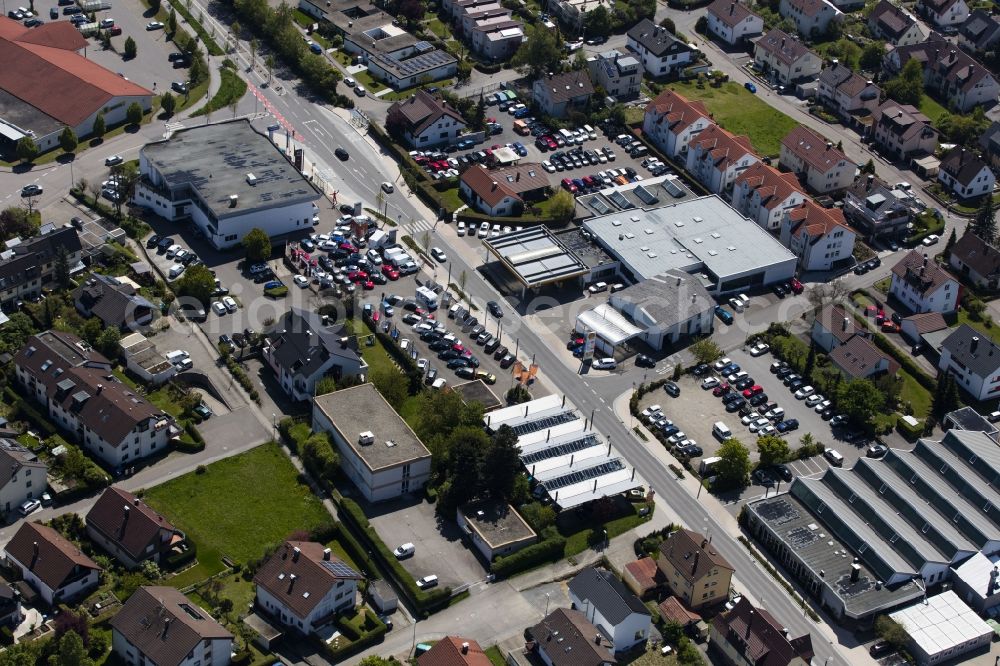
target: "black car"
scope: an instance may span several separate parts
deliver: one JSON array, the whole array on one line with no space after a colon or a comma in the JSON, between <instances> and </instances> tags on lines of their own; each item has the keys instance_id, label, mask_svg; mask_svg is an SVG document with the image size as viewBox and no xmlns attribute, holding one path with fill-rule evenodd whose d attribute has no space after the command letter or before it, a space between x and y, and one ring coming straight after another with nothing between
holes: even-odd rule
<instances>
[{"instance_id":1,"label":"black car","mask_svg":"<svg viewBox=\"0 0 1000 666\"><path fill-rule=\"evenodd\" d=\"M470 367L461 367L455 369L455 374L459 377L465 379L474 379L476 371Z\"/></svg>"},{"instance_id":2,"label":"black car","mask_svg":"<svg viewBox=\"0 0 1000 666\"><path fill-rule=\"evenodd\" d=\"M775 481L771 474L765 469L759 468L753 472L752 477L753 482L759 485L769 487L773 485Z\"/></svg>"},{"instance_id":3,"label":"black car","mask_svg":"<svg viewBox=\"0 0 1000 666\"><path fill-rule=\"evenodd\" d=\"M737 382L733 385L736 390L742 391L753 386L756 383L752 377L745 377Z\"/></svg>"},{"instance_id":4,"label":"black car","mask_svg":"<svg viewBox=\"0 0 1000 666\"><path fill-rule=\"evenodd\" d=\"M354 211L354 206L351 204L345 204L347 203L339 205L339 211L343 214L347 215L349 214L353 215Z\"/></svg>"},{"instance_id":5,"label":"black car","mask_svg":"<svg viewBox=\"0 0 1000 666\"><path fill-rule=\"evenodd\" d=\"M656 362L653 358L647 355L643 354L636 355L635 364L638 367L655 368Z\"/></svg>"},{"instance_id":6,"label":"black car","mask_svg":"<svg viewBox=\"0 0 1000 666\"><path fill-rule=\"evenodd\" d=\"M479 324L472 325L467 322L466 323L467 326L471 326L469 333L471 337L476 338L482 333L484 332L485 328L483 325Z\"/></svg>"},{"instance_id":7,"label":"black car","mask_svg":"<svg viewBox=\"0 0 1000 666\"><path fill-rule=\"evenodd\" d=\"M772 363L770 367L770 372L773 374L778 374L782 370L789 367L788 366L787 362L783 361L777 361Z\"/></svg>"},{"instance_id":8,"label":"black car","mask_svg":"<svg viewBox=\"0 0 1000 666\"><path fill-rule=\"evenodd\" d=\"M235 344L232 339L228 334L223 334L219 336L219 345L227 347L230 351L235 348Z\"/></svg>"},{"instance_id":9,"label":"black car","mask_svg":"<svg viewBox=\"0 0 1000 666\"><path fill-rule=\"evenodd\" d=\"M795 372L792 368L786 366L780 369L775 373L777 378L782 379L782 380Z\"/></svg>"},{"instance_id":10,"label":"black car","mask_svg":"<svg viewBox=\"0 0 1000 666\"><path fill-rule=\"evenodd\" d=\"M155 234L149 238L146 242L146 247L149 249L156 247L160 240L159 236Z\"/></svg>"},{"instance_id":11,"label":"black car","mask_svg":"<svg viewBox=\"0 0 1000 666\"><path fill-rule=\"evenodd\" d=\"M788 389L793 392L804 386L805 386L805 381L801 379L797 379L788 384Z\"/></svg>"},{"instance_id":12,"label":"black car","mask_svg":"<svg viewBox=\"0 0 1000 666\"><path fill-rule=\"evenodd\" d=\"M785 298L786 293L782 285L776 284L772 287L772 291L780 298Z\"/></svg>"},{"instance_id":13,"label":"black car","mask_svg":"<svg viewBox=\"0 0 1000 666\"><path fill-rule=\"evenodd\" d=\"M696 365L692 372L696 377L702 377L710 371L710 365L703 363Z\"/></svg>"},{"instance_id":14,"label":"black car","mask_svg":"<svg viewBox=\"0 0 1000 666\"><path fill-rule=\"evenodd\" d=\"M420 335L420 340L427 342L432 342L439 341L444 335L434 330L428 331Z\"/></svg>"},{"instance_id":15,"label":"black car","mask_svg":"<svg viewBox=\"0 0 1000 666\"><path fill-rule=\"evenodd\" d=\"M499 304L495 301L488 301L486 305L488 312L494 317L498 319L503 318L503 312Z\"/></svg>"},{"instance_id":16,"label":"black car","mask_svg":"<svg viewBox=\"0 0 1000 666\"><path fill-rule=\"evenodd\" d=\"M488 354L493 354L500 345L500 340L495 338L488 342L484 347L484 352Z\"/></svg>"},{"instance_id":17,"label":"black car","mask_svg":"<svg viewBox=\"0 0 1000 666\"><path fill-rule=\"evenodd\" d=\"M474 356L465 357L469 365L474 368L478 368L480 365L480 361Z\"/></svg>"},{"instance_id":18,"label":"black car","mask_svg":"<svg viewBox=\"0 0 1000 666\"><path fill-rule=\"evenodd\" d=\"M335 151L336 157L342 161L345 161L349 159L349 154L343 147L338 147Z\"/></svg>"},{"instance_id":19,"label":"black car","mask_svg":"<svg viewBox=\"0 0 1000 666\"><path fill-rule=\"evenodd\" d=\"M669 395L673 397L679 397L680 393L680 389L678 385L672 381L667 381L663 386L665 392Z\"/></svg>"},{"instance_id":20,"label":"black car","mask_svg":"<svg viewBox=\"0 0 1000 666\"><path fill-rule=\"evenodd\" d=\"M739 393L735 392L730 392L725 394L722 398L722 402L727 405L740 401L745 402L745 400Z\"/></svg>"},{"instance_id":21,"label":"black car","mask_svg":"<svg viewBox=\"0 0 1000 666\"><path fill-rule=\"evenodd\" d=\"M871 270L880 266L881 265L881 261L879 257L875 256L866 263L870 271Z\"/></svg>"},{"instance_id":22,"label":"black car","mask_svg":"<svg viewBox=\"0 0 1000 666\"><path fill-rule=\"evenodd\" d=\"M878 640L869 648L870 656L876 658L880 658L888 655L894 651L892 645L886 641L882 640Z\"/></svg>"},{"instance_id":23,"label":"black car","mask_svg":"<svg viewBox=\"0 0 1000 666\"><path fill-rule=\"evenodd\" d=\"M462 358L455 358L448 361L446 367L453 370L459 368L468 367L468 363L466 359Z\"/></svg>"},{"instance_id":24,"label":"black car","mask_svg":"<svg viewBox=\"0 0 1000 666\"><path fill-rule=\"evenodd\" d=\"M475 340L476 344L481 345L485 345L493 339L493 335L489 333L484 331L477 336Z\"/></svg>"},{"instance_id":25,"label":"black car","mask_svg":"<svg viewBox=\"0 0 1000 666\"><path fill-rule=\"evenodd\" d=\"M503 369L509 368L514 363L516 359L513 355L509 353L502 357L499 363L500 367Z\"/></svg>"},{"instance_id":26,"label":"black car","mask_svg":"<svg viewBox=\"0 0 1000 666\"><path fill-rule=\"evenodd\" d=\"M678 450L681 453L689 457L700 457L703 455L703 451L701 447L692 444L683 447L679 447Z\"/></svg>"},{"instance_id":27,"label":"black car","mask_svg":"<svg viewBox=\"0 0 1000 666\"><path fill-rule=\"evenodd\" d=\"M791 482L793 478L793 475L790 468L786 465L782 464L779 464L774 467L775 472L786 482Z\"/></svg>"},{"instance_id":28,"label":"black car","mask_svg":"<svg viewBox=\"0 0 1000 666\"><path fill-rule=\"evenodd\" d=\"M435 352L442 352L451 348L451 343L440 339L435 340L437 341L432 342L429 346L430 351Z\"/></svg>"},{"instance_id":29,"label":"black car","mask_svg":"<svg viewBox=\"0 0 1000 666\"><path fill-rule=\"evenodd\" d=\"M505 345L500 345L493 353L494 359L498 361L508 354L508 349Z\"/></svg>"},{"instance_id":30,"label":"black car","mask_svg":"<svg viewBox=\"0 0 1000 666\"><path fill-rule=\"evenodd\" d=\"M760 393L753 396L749 399L749 404L755 407L765 403L768 401L768 395L765 393Z\"/></svg>"},{"instance_id":31,"label":"black car","mask_svg":"<svg viewBox=\"0 0 1000 666\"><path fill-rule=\"evenodd\" d=\"M862 275L868 272L868 268L866 264L859 264L855 266L855 267L853 272L857 275Z\"/></svg>"},{"instance_id":32,"label":"black car","mask_svg":"<svg viewBox=\"0 0 1000 666\"><path fill-rule=\"evenodd\" d=\"M438 358L441 360L452 360L460 357L461 353L452 349L448 349L438 354Z\"/></svg>"}]
</instances>

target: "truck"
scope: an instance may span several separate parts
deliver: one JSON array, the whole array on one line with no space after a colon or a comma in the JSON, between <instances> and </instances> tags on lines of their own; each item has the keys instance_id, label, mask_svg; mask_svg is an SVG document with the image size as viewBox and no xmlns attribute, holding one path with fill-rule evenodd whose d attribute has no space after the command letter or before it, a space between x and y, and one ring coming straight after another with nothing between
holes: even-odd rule
<instances>
[{"instance_id":1,"label":"truck","mask_svg":"<svg viewBox=\"0 0 1000 666\"><path fill-rule=\"evenodd\" d=\"M112 8L111 3L106 0L77 0L77 3L83 12L87 13L110 9Z\"/></svg>"},{"instance_id":2,"label":"truck","mask_svg":"<svg viewBox=\"0 0 1000 666\"><path fill-rule=\"evenodd\" d=\"M100 30L99 23L95 22L88 23L79 24L78 29L82 36L88 37L97 33Z\"/></svg>"},{"instance_id":3,"label":"truck","mask_svg":"<svg viewBox=\"0 0 1000 666\"><path fill-rule=\"evenodd\" d=\"M418 302L422 303L427 310L432 311L438 308L438 295L432 290L423 286L416 287L415 295Z\"/></svg>"}]
</instances>

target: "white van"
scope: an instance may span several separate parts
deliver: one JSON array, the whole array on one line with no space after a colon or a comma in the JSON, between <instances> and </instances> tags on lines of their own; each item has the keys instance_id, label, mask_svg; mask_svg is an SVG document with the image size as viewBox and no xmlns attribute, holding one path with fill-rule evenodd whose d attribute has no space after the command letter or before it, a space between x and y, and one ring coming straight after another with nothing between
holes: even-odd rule
<instances>
[{"instance_id":1,"label":"white van","mask_svg":"<svg viewBox=\"0 0 1000 666\"><path fill-rule=\"evenodd\" d=\"M563 128L558 131L558 135L566 142L566 145L573 145L574 141L574 134L570 130Z\"/></svg>"},{"instance_id":2,"label":"white van","mask_svg":"<svg viewBox=\"0 0 1000 666\"><path fill-rule=\"evenodd\" d=\"M713 457L703 458L699 466L699 474L703 477L710 475L714 470L716 466L723 458L714 455Z\"/></svg>"},{"instance_id":3,"label":"white van","mask_svg":"<svg viewBox=\"0 0 1000 666\"><path fill-rule=\"evenodd\" d=\"M466 223L463 221L459 221L457 225L457 236L461 237L465 236L466 232Z\"/></svg>"},{"instance_id":4,"label":"white van","mask_svg":"<svg viewBox=\"0 0 1000 666\"><path fill-rule=\"evenodd\" d=\"M170 363L175 364L180 361L184 359L189 358L189 352L182 350L176 350L165 353L165 357Z\"/></svg>"},{"instance_id":5,"label":"white van","mask_svg":"<svg viewBox=\"0 0 1000 666\"><path fill-rule=\"evenodd\" d=\"M426 287L421 286L416 288L415 294L417 301L422 303L429 310L434 311L438 306L438 298L436 293L432 290Z\"/></svg>"},{"instance_id":6,"label":"white van","mask_svg":"<svg viewBox=\"0 0 1000 666\"><path fill-rule=\"evenodd\" d=\"M186 267L182 264L174 264L169 270L169 275L168 273L170 279L177 279L184 271Z\"/></svg>"},{"instance_id":7,"label":"white van","mask_svg":"<svg viewBox=\"0 0 1000 666\"><path fill-rule=\"evenodd\" d=\"M714 436L723 441L732 438L732 432L723 422L719 421L714 423L712 432Z\"/></svg>"},{"instance_id":8,"label":"white van","mask_svg":"<svg viewBox=\"0 0 1000 666\"><path fill-rule=\"evenodd\" d=\"M587 133L589 140L596 140L597 136L596 132L592 126L588 125L584 125L583 130Z\"/></svg>"}]
</instances>

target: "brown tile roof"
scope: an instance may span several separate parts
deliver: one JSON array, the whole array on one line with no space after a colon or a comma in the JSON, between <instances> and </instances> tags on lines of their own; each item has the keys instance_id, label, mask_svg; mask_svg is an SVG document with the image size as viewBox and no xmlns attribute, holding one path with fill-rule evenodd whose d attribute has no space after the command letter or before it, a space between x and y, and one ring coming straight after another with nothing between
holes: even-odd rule
<instances>
[{"instance_id":1,"label":"brown tile roof","mask_svg":"<svg viewBox=\"0 0 1000 666\"><path fill-rule=\"evenodd\" d=\"M670 596L659 604L658 608L661 616L666 622L675 622L679 624L683 627L701 620L701 615L686 608L680 600L675 596Z\"/></svg>"},{"instance_id":2,"label":"brown tile roof","mask_svg":"<svg viewBox=\"0 0 1000 666\"><path fill-rule=\"evenodd\" d=\"M885 34L893 38L899 38L906 32L915 21L905 12L894 4L889 0L880 0L871 13L869 20L874 21L878 28Z\"/></svg>"},{"instance_id":3,"label":"brown tile roof","mask_svg":"<svg viewBox=\"0 0 1000 666\"><path fill-rule=\"evenodd\" d=\"M871 375L871 369L884 360L887 361L887 371L889 375L894 375L900 366L896 361L881 351L867 339L861 336L854 336L845 343L837 347L830 352L830 360L847 373L855 378L862 378Z\"/></svg>"},{"instance_id":4,"label":"brown tile roof","mask_svg":"<svg viewBox=\"0 0 1000 666\"><path fill-rule=\"evenodd\" d=\"M44 584L54 590L58 589L80 569L102 570L99 566L78 548L55 530L38 523L24 522L5 548L7 554L29 570Z\"/></svg>"},{"instance_id":5,"label":"brown tile roof","mask_svg":"<svg viewBox=\"0 0 1000 666\"><path fill-rule=\"evenodd\" d=\"M544 650L553 666L600 666L607 663L616 664L616 659L603 641L598 645L594 637L600 635L597 629L580 611L558 608L545 617L540 623L530 628L530 634L540 650Z\"/></svg>"},{"instance_id":6,"label":"brown tile roof","mask_svg":"<svg viewBox=\"0 0 1000 666\"><path fill-rule=\"evenodd\" d=\"M713 567L719 567L734 571L734 569L722 555L717 552L709 540L697 532L685 529L677 529L660 546L660 555L689 582L697 581L706 575Z\"/></svg>"},{"instance_id":7,"label":"brown tile roof","mask_svg":"<svg viewBox=\"0 0 1000 666\"><path fill-rule=\"evenodd\" d=\"M822 0L789 0L789 4L794 8L797 8L803 15L811 17L816 16L825 9L834 9L831 4Z\"/></svg>"},{"instance_id":8,"label":"brown tile roof","mask_svg":"<svg viewBox=\"0 0 1000 666\"><path fill-rule=\"evenodd\" d=\"M134 495L120 488L113 486L104 491L86 516L86 525L94 529L123 550L133 559L137 561L157 553L169 543L169 535L175 532L175 527L165 518ZM154 545L153 551L146 551L149 545ZM165 532L167 536L167 543L162 539Z\"/></svg>"},{"instance_id":9,"label":"brown tile roof","mask_svg":"<svg viewBox=\"0 0 1000 666\"><path fill-rule=\"evenodd\" d=\"M772 54L785 63L790 64L796 62L811 51L807 46L796 38L775 27L759 39L755 44L756 48L760 48Z\"/></svg>"},{"instance_id":10,"label":"brown tile roof","mask_svg":"<svg viewBox=\"0 0 1000 666\"><path fill-rule=\"evenodd\" d=\"M804 234L811 238L817 238L840 229L848 230L848 227L842 211L834 208L827 209L815 203L812 199L806 198L802 204L789 212L789 218L794 221L791 232L795 237Z\"/></svg>"},{"instance_id":11,"label":"brown tile roof","mask_svg":"<svg viewBox=\"0 0 1000 666\"><path fill-rule=\"evenodd\" d=\"M904 280L923 294L932 293L949 281L957 283L956 279L944 269L938 266L936 262L927 260L926 256L913 249L892 267L892 273L899 278Z\"/></svg>"},{"instance_id":12,"label":"brown tile roof","mask_svg":"<svg viewBox=\"0 0 1000 666\"><path fill-rule=\"evenodd\" d=\"M659 116L657 122L667 122L671 131L675 133L681 132L702 117L710 119L711 115L705 106L701 101L690 101L681 95L670 89L665 89L657 97L648 103L645 109L646 114L654 113Z\"/></svg>"},{"instance_id":13,"label":"brown tile roof","mask_svg":"<svg viewBox=\"0 0 1000 666\"><path fill-rule=\"evenodd\" d=\"M461 180L491 208L496 205L506 197L510 197L516 200L521 200L520 196L508 185L505 179L501 178L481 165L474 165L462 173Z\"/></svg>"},{"instance_id":14,"label":"brown tile roof","mask_svg":"<svg viewBox=\"0 0 1000 666\"><path fill-rule=\"evenodd\" d=\"M952 249L951 255L970 267L974 271L984 277L1000 274L1000 251L994 246L988 244L968 229L964 235L956 242Z\"/></svg>"},{"instance_id":15,"label":"brown tile roof","mask_svg":"<svg viewBox=\"0 0 1000 666\"><path fill-rule=\"evenodd\" d=\"M929 118L910 105L904 105L890 99L882 103L876 110L877 124L884 127L889 131L898 136L905 142L924 132L937 134L937 130L931 126Z\"/></svg>"},{"instance_id":16,"label":"brown tile roof","mask_svg":"<svg viewBox=\"0 0 1000 666\"><path fill-rule=\"evenodd\" d=\"M446 115L458 121L464 126L465 122L460 113L445 102L435 97L423 89L419 89L416 93L407 99L395 102L388 110L388 117L398 117L404 126L414 135L418 135L441 117Z\"/></svg>"},{"instance_id":17,"label":"brown tile roof","mask_svg":"<svg viewBox=\"0 0 1000 666\"><path fill-rule=\"evenodd\" d=\"M989 168L986 162L971 150L957 147L949 151L940 161L940 169L951 176L958 182L964 186L968 186L981 172L985 168Z\"/></svg>"},{"instance_id":18,"label":"brown tile roof","mask_svg":"<svg viewBox=\"0 0 1000 666\"><path fill-rule=\"evenodd\" d=\"M435 644L432 648L420 656L417 660L418 666L491 666L491 662L481 647L475 640L454 636L447 636ZM463 645L467 646L463 650Z\"/></svg>"},{"instance_id":19,"label":"brown tile roof","mask_svg":"<svg viewBox=\"0 0 1000 666\"><path fill-rule=\"evenodd\" d=\"M757 16L747 5L735 0L715 0L707 9L708 13L712 14L721 22L732 28L750 16Z\"/></svg>"},{"instance_id":20,"label":"brown tile roof","mask_svg":"<svg viewBox=\"0 0 1000 666\"><path fill-rule=\"evenodd\" d=\"M941 330L948 328L942 314L937 312L928 312L926 313L920 313L909 316L902 319L903 322L912 322L918 335Z\"/></svg>"},{"instance_id":21,"label":"brown tile roof","mask_svg":"<svg viewBox=\"0 0 1000 666\"><path fill-rule=\"evenodd\" d=\"M46 464L38 460L37 456L14 440L10 439L0 439L0 489L6 486L17 473L26 468L39 471L35 472L44 480L47 468Z\"/></svg>"},{"instance_id":22,"label":"brown tile roof","mask_svg":"<svg viewBox=\"0 0 1000 666\"><path fill-rule=\"evenodd\" d=\"M990 70L959 48L949 42L940 34L933 31L926 41L916 44L896 48L894 52L901 69L911 58L915 58L936 75L965 91L972 89L985 78L992 77Z\"/></svg>"},{"instance_id":23,"label":"brown tile roof","mask_svg":"<svg viewBox=\"0 0 1000 666\"><path fill-rule=\"evenodd\" d=\"M756 162L743 172L736 180L736 184L745 183L752 190L757 192L764 207L770 210L787 200L793 193L798 192L804 196L800 188L797 178L792 173L782 173L773 167L762 162Z\"/></svg>"},{"instance_id":24,"label":"brown tile roof","mask_svg":"<svg viewBox=\"0 0 1000 666\"><path fill-rule=\"evenodd\" d=\"M285 541L259 569L254 579L255 584L261 586L300 617L306 617L340 580L362 580L361 576L335 556L325 552L323 545L315 542Z\"/></svg>"},{"instance_id":25,"label":"brown tile roof","mask_svg":"<svg viewBox=\"0 0 1000 666\"><path fill-rule=\"evenodd\" d=\"M544 169L540 163L527 162L495 169L490 173L496 178L504 182L506 186L519 195L549 188L550 184Z\"/></svg>"},{"instance_id":26,"label":"brown tile roof","mask_svg":"<svg viewBox=\"0 0 1000 666\"><path fill-rule=\"evenodd\" d=\"M826 305L819 313L816 318L820 325L834 336L841 343L845 343L856 334L860 330L852 316L841 305Z\"/></svg>"},{"instance_id":27,"label":"brown tile roof","mask_svg":"<svg viewBox=\"0 0 1000 666\"><path fill-rule=\"evenodd\" d=\"M593 95L595 91L586 68L543 77L536 83L544 89L546 94L553 103L563 103L578 97Z\"/></svg>"},{"instance_id":28,"label":"brown tile roof","mask_svg":"<svg viewBox=\"0 0 1000 666\"><path fill-rule=\"evenodd\" d=\"M848 159L846 155L823 137L814 131L802 125L796 125L782 140L782 145L802 160L821 173L826 173Z\"/></svg>"},{"instance_id":29,"label":"brown tile roof","mask_svg":"<svg viewBox=\"0 0 1000 666\"><path fill-rule=\"evenodd\" d=\"M7 17L0 17L0 60L4 65L0 70L0 89L5 91L59 121L73 127L79 125L115 97L136 96L151 96L152 92L133 83L79 54L79 50L87 47L87 42L73 26L63 21L49 23L29 29Z\"/></svg>"},{"instance_id":30,"label":"brown tile roof","mask_svg":"<svg viewBox=\"0 0 1000 666\"><path fill-rule=\"evenodd\" d=\"M657 585L656 578L658 571L655 559L651 557L644 557L625 564L625 569L635 582L640 589L636 592L641 595L653 588Z\"/></svg>"},{"instance_id":31,"label":"brown tile roof","mask_svg":"<svg viewBox=\"0 0 1000 666\"><path fill-rule=\"evenodd\" d=\"M743 136L735 136L717 125L711 124L690 141L690 150L700 149L707 152L715 166L722 171L731 165L747 154L755 156L749 137Z\"/></svg>"},{"instance_id":32,"label":"brown tile roof","mask_svg":"<svg viewBox=\"0 0 1000 666\"><path fill-rule=\"evenodd\" d=\"M196 648L201 641L216 639L232 639L233 635L214 619L209 613L192 602L184 595L173 587L161 586L145 586L137 589L111 621L111 626L142 654L148 662L161 666L177 666L185 661L189 653Z\"/></svg>"},{"instance_id":33,"label":"brown tile roof","mask_svg":"<svg viewBox=\"0 0 1000 666\"><path fill-rule=\"evenodd\" d=\"M754 607L744 596L731 610L718 614L713 621L714 628L734 649L750 663L760 666L786 666L798 657L808 664L814 655L811 643L811 636L808 632L800 637L790 640L784 635L783 628L766 609Z\"/></svg>"}]
</instances>

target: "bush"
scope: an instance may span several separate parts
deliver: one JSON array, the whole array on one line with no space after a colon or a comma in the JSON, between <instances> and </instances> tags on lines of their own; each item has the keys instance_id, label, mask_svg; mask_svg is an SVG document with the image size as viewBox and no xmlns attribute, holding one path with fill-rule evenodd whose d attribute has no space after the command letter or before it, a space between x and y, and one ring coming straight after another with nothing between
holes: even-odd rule
<instances>
[{"instance_id":1,"label":"bush","mask_svg":"<svg viewBox=\"0 0 1000 666\"><path fill-rule=\"evenodd\" d=\"M916 426L909 426L901 417L896 420L896 427L903 436L910 441L914 441L922 435L924 430L924 423L918 419Z\"/></svg>"},{"instance_id":2,"label":"bush","mask_svg":"<svg viewBox=\"0 0 1000 666\"><path fill-rule=\"evenodd\" d=\"M498 558L492 563L491 570L497 577L509 577L541 564L560 560L564 552L566 541L562 536L555 536L523 549L508 556Z\"/></svg>"}]
</instances>

